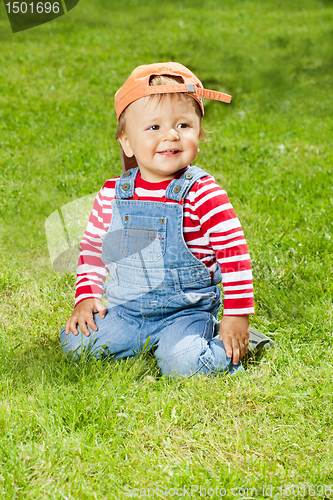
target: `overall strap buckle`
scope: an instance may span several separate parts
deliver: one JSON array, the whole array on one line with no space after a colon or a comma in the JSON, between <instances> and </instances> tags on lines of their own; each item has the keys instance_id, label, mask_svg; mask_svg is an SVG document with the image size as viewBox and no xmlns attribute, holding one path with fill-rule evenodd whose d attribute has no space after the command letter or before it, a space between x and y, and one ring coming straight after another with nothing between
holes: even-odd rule
<instances>
[{"instance_id":1,"label":"overall strap buckle","mask_svg":"<svg viewBox=\"0 0 333 500\"><path fill-rule=\"evenodd\" d=\"M175 201L182 204L182 200L184 200L188 192L196 181L202 177L210 175L208 173L198 167L194 166L189 166L185 171L179 179L173 179L170 183L166 191L165 196L167 199Z\"/></svg>"},{"instance_id":2,"label":"overall strap buckle","mask_svg":"<svg viewBox=\"0 0 333 500\"><path fill-rule=\"evenodd\" d=\"M117 178L115 189L115 194L117 199L129 199L135 197L135 199L138 199L137 194L136 196L134 192L135 186L135 180L139 170L139 167L128 170L122 174L118 180Z\"/></svg>"}]
</instances>

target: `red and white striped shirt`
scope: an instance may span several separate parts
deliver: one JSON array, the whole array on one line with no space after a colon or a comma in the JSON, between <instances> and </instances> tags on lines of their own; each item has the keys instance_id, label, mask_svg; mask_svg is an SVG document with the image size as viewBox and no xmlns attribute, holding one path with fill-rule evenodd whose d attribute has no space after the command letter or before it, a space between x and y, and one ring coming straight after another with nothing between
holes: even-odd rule
<instances>
[{"instance_id":1,"label":"red and white striped shirt","mask_svg":"<svg viewBox=\"0 0 333 500\"><path fill-rule=\"evenodd\" d=\"M183 231L184 239L189 249L196 257L205 264L213 275L219 261L222 274L222 281L224 293L224 315L243 315L254 314L252 277L250 257L241 226L225 191L219 187L211 176L205 176L194 183L184 200L183 211ZM101 260L103 240L110 226L112 214L111 202L115 197L115 187L117 177L108 180L102 187L95 200L88 224L81 243L81 251L77 270L76 293L75 306L84 299L91 298L101 299L103 295L103 284L108 274L108 270ZM158 201L164 196L171 179L153 184L142 179L139 172L136 179L135 192L142 201ZM184 169L174 176L180 177ZM176 203L170 199L165 203Z\"/></svg>"}]
</instances>

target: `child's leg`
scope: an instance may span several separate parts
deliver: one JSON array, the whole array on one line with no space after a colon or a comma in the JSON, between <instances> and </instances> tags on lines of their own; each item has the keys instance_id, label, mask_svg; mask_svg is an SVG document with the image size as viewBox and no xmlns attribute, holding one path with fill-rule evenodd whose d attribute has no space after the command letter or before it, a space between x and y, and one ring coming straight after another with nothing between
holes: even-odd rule
<instances>
[{"instance_id":1,"label":"child's leg","mask_svg":"<svg viewBox=\"0 0 333 500\"><path fill-rule=\"evenodd\" d=\"M73 353L77 358L83 351L87 351L97 358L103 355L114 355L115 359L134 355L137 352L139 352L142 341L140 338L140 332L142 324L136 318L124 319L125 314L122 307L107 307L107 312L104 318L100 318L98 313L94 314L94 320L98 330L95 332L88 326L90 333L89 337L82 333L78 324L79 335L75 335L71 332L66 336L64 327L61 332L61 343L63 351L67 353Z\"/></svg>"},{"instance_id":2,"label":"child's leg","mask_svg":"<svg viewBox=\"0 0 333 500\"><path fill-rule=\"evenodd\" d=\"M173 376L188 376L200 374L216 374L226 372L231 373L243 369L240 362L237 366L233 366L231 358L227 358L223 343L215 333L215 326L216 322L214 316L207 312L196 311L191 314L178 317L173 323L162 330L159 335L158 346L155 352L156 357L161 370L164 375Z\"/></svg>"}]
</instances>

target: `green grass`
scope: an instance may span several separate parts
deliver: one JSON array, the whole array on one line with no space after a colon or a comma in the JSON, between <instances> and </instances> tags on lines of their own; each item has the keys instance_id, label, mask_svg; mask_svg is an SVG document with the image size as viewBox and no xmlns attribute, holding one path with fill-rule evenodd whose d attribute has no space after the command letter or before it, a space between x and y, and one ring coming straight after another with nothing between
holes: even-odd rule
<instances>
[{"instance_id":1,"label":"green grass","mask_svg":"<svg viewBox=\"0 0 333 500\"><path fill-rule=\"evenodd\" d=\"M107 498L154 497L148 489L163 485L159 498L180 498L169 489L194 486L192 498L203 497L203 488L225 488L224 498L333 498L332 401L332 358L333 309L332 224L333 196L332 167L333 65L332 36L333 4L329 1L248 0L160 2L125 0L121 3L99 0L89 3L83 0L67 15L38 28L12 35L4 7L0 7L0 222L0 372L0 491L4 499L102 499ZM119 148L113 138L116 128L113 94L136 65L171 59L189 66L208 88L229 92L234 96L230 107L208 100L204 125L211 140L202 144L197 164L212 173L228 193L242 223L252 256L255 285L256 314L251 323L275 339L275 348L240 376L169 381L161 377L152 356L115 362L81 360L72 363L60 353L59 332L73 306L74 276L54 273L49 263L44 225L49 214L66 203L97 191L107 178L120 173ZM287 485L300 485L299 493L287 489ZM262 490L271 484L273 495ZM310 485L318 487L314 495Z\"/></svg>"}]
</instances>

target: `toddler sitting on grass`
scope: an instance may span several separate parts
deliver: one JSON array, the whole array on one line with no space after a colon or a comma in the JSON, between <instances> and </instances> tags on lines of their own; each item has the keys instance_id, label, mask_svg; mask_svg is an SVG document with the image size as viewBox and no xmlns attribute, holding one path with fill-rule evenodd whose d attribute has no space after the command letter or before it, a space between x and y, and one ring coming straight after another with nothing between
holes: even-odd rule
<instances>
[{"instance_id":1,"label":"toddler sitting on grass","mask_svg":"<svg viewBox=\"0 0 333 500\"><path fill-rule=\"evenodd\" d=\"M77 355L88 349L91 355L118 358L130 356L152 347L162 374L169 376L189 376L200 374L234 373L242 368L241 360L248 351L250 330L248 316L253 313L253 290L250 258L242 229L226 193L208 173L192 165L199 151L199 142L202 131L201 122L204 112L203 97L230 103L231 96L205 89L200 81L189 69L178 63L159 63L137 67L115 95L115 106L119 124L117 136L121 145L124 173L107 181L97 195L82 242L77 276L75 309L60 334L63 351ZM221 281L225 292L223 319L218 323L217 315L222 303L219 285ZM105 306L102 301L103 292L109 303Z\"/></svg>"}]
</instances>

